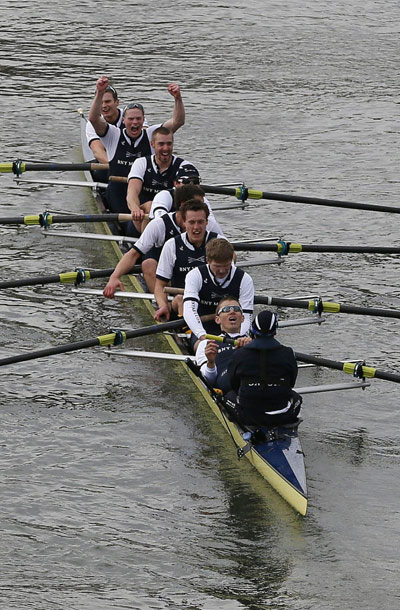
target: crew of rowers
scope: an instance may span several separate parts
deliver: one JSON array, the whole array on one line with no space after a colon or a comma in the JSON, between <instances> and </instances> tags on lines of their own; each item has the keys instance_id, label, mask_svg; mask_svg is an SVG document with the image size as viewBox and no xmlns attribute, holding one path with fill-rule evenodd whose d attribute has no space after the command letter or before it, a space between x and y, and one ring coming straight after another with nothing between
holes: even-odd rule
<instances>
[{"instance_id":1,"label":"crew of rowers","mask_svg":"<svg viewBox=\"0 0 400 610\"><path fill-rule=\"evenodd\" d=\"M131 213L132 220L124 227L123 232L138 239L118 263L104 290L104 297L113 298L116 290L123 290L121 279L139 260L148 289L153 293L158 304L154 316L157 321L183 316L191 332L191 344L204 377L223 392L234 407L240 422L245 425L272 426L296 421L302 399L292 390L297 376L297 363L292 349L282 345L275 339L278 318L269 311L260 312L253 320L254 286L251 276L235 265L235 254L232 245L226 240L201 187L199 173L193 164L173 154L174 133L185 123L185 112L179 85L170 84L167 89L174 98L173 117L163 123L147 126L143 105L136 103L128 104L121 113L117 93L105 75L97 80L96 93L90 109L87 131L88 142L98 162L109 162L109 180L106 192L108 209L114 213ZM170 286L184 290L169 301L165 287ZM231 342L207 340L207 335L219 335ZM206 314L216 314L212 320L204 321Z\"/></svg>"}]
</instances>

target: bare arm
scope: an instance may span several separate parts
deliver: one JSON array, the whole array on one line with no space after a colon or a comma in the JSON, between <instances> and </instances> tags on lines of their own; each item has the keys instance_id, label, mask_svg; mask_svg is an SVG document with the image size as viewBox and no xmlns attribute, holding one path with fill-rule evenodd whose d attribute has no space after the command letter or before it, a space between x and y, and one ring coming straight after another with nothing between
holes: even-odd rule
<instances>
[{"instance_id":1,"label":"bare arm","mask_svg":"<svg viewBox=\"0 0 400 610\"><path fill-rule=\"evenodd\" d=\"M154 315L155 320L159 320L164 319L169 320L170 314L168 303L168 297L166 293L164 293L164 287L170 283L166 281L156 278L154 293L158 308Z\"/></svg>"},{"instance_id":2,"label":"bare arm","mask_svg":"<svg viewBox=\"0 0 400 610\"><path fill-rule=\"evenodd\" d=\"M168 85L168 92L173 96L175 100L173 116L162 125L169 129L174 133L181 127L185 124L185 111L180 89L179 85L173 83Z\"/></svg>"},{"instance_id":3,"label":"bare arm","mask_svg":"<svg viewBox=\"0 0 400 610\"><path fill-rule=\"evenodd\" d=\"M108 298L113 298L114 294L117 289L124 290L120 277L123 275L128 274L137 261L139 257L139 252L132 248L132 249L125 253L125 254L119 262L116 267L103 291L103 295Z\"/></svg>"},{"instance_id":4,"label":"bare arm","mask_svg":"<svg viewBox=\"0 0 400 610\"><path fill-rule=\"evenodd\" d=\"M109 161L106 151L101 141L96 139L91 141L90 146L94 156L99 163L108 163Z\"/></svg>"},{"instance_id":5,"label":"bare arm","mask_svg":"<svg viewBox=\"0 0 400 610\"><path fill-rule=\"evenodd\" d=\"M96 93L91 106L89 114L89 120L92 124L96 132L100 137L104 136L107 130L107 123L101 115L101 108L103 95L106 89L109 85L109 80L107 76L103 76L98 79L96 86Z\"/></svg>"},{"instance_id":6,"label":"bare arm","mask_svg":"<svg viewBox=\"0 0 400 610\"><path fill-rule=\"evenodd\" d=\"M142 220L144 217L144 211L140 207L140 199L139 199L143 184L141 180L137 178L133 178L128 181L127 200L127 204L132 213L133 220Z\"/></svg>"}]
</instances>

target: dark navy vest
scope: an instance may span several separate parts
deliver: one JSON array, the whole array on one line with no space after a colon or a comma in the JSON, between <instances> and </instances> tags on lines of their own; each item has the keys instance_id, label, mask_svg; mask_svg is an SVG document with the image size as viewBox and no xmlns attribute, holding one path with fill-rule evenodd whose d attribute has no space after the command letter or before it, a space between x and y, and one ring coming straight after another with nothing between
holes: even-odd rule
<instances>
[{"instance_id":1,"label":"dark navy vest","mask_svg":"<svg viewBox=\"0 0 400 610\"><path fill-rule=\"evenodd\" d=\"M140 202L144 203L147 201L153 200L157 192L164 190L169 190L173 188L173 184L178 169L183 160L182 158L177 157L165 171L161 173L157 170L154 169L152 161L152 155L146 157L147 166L143 180L143 184L140 196Z\"/></svg>"},{"instance_id":2,"label":"dark navy vest","mask_svg":"<svg viewBox=\"0 0 400 610\"><path fill-rule=\"evenodd\" d=\"M211 279L208 268L206 265L199 268L202 278L202 286L199 292L199 297L198 312L199 316L215 313L218 304L222 297L228 294L239 300L241 282L245 272L237 267L233 276L228 284L224 284L224 287L216 285ZM215 334L219 334L219 327L215 321L204 322L203 326L208 333Z\"/></svg>"},{"instance_id":3,"label":"dark navy vest","mask_svg":"<svg viewBox=\"0 0 400 610\"><path fill-rule=\"evenodd\" d=\"M174 267L173 275L171 279L171 286L184 288L186 274L193 268L205 265L206 258L205 249L207 243L212 239L216 238L218 234L213 232L209 232L206 237L203 243L200 247L192 249L186 246L180 234L175 237L176 259Z\"/></svg>"},{"instance_id":4,"label":"dark navy vest","mask_svg":"<svg viewBox=\"0 0 400 610\"><path fill-rule=\"evenodd\" d=\"M151 155L151 146L146 131L143 131L143 135L141 141L136 147L126 139L122 130L114 157L109 163L109 175L114 176L120 176L127 177L134 161L140 157ZM127 194L127 184L118 182L109 182L107 189L106 196L109 209L115 213L130 213L126 200Z\"/></svg>"},{"instance_id":5,"label":"dark navy vest","mask_svg":"<svg viewBox=\"0 0 400 610\"><path fill-rule=\"evenodd\" d=\"M161 215L162 222L163 220L165 227L165 241L171 238L175 237L181 233L181 229L177 226L176 221L176 211L172 214L172 218L169 213Z\"/></svg>"},{"instance_id":6,"label":"dark navy vest","mask_svg":"<svg viewBox=\"0 0 400 610\"><path fill-rule=\"evenodd\" d=\"M222 343L218 343L218 350L215 362L217 369L218 374L216 379L214 383L214 386L222 390L224 394L228 392L231 388L230 389L229 379L227 373L228 365L232 358L232 353L235 349L234 344ZM226 333L221 333L228 337L230 336Z\"/></svg>"},{"instance_id":7,"label":"dark navy vest","mask_svg":"<svg viewBox=\"0 0 400 610\"><path fill-rule=\"evenodd\" d=\"M129 142L122 130L121 132L118 144L113 158L109 163L110 175L121 176L127 177L131 168L131 166L136 159L140 157L151 155L151 146L146 132L144 129L142 137L136 148L134 145L134 140Z\"/></svg>"}]
</instances>

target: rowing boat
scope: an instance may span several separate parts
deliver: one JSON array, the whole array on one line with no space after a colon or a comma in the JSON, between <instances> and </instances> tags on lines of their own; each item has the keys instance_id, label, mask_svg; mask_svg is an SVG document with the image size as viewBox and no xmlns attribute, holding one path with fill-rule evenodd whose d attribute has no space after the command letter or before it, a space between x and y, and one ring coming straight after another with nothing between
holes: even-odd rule
<instances>
[{"instance_id":1,"label":"rowing boat","mask_svg":"<svg viewBox=\"0 0 400 610\"><path fill-rule=\"evenodd\" d=\"M304 456L298 434L298 426L283 427L275 429L273 435L266 429L264 439L256 442L248 438L248 432L242 429L236 421L231 420L218 394L207 388L191 367L190 360L185 363L185 355L173 336L165 334L162 339L166 342L166 350L175 354L182 367L182 373L188 376L192 384L194 384L202 401L206 403L227 431L236 445L238 457L245 456L271 486L301 515L305 515L307 510L307 489ZM99 212L103 213L105 209L102 192L95 184L92 176L89 172L85 172L86 179L94 184L92 190ZM93 157L92 153L86 142L86 121L81 115L81 135L83 156L85 161L90 161ZM143 297L148 290L139 277L130 274L125 280L135 292L143 293ZM149 298L143 298L143 305L152 322L154 310ZM120 259L123 253L115 240L112 244L116 256ZM108 223L101 223L102 231L107 235L113 234Z\"/></svg>"}]
</instances>

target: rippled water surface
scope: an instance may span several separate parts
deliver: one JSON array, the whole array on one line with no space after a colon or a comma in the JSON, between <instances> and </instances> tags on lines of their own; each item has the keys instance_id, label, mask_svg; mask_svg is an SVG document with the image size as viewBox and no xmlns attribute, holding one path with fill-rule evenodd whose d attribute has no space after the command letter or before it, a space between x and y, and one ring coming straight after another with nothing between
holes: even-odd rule
<instances>
[{"instance_id":1,"label":"rippled water surface","mask_svg":"<svg viewBox=\"0 0 400 610\"><path fill-rule=\"evenodd\" d=\"M310 500L307 518L297 517L246 462L238 462L228 436L188 384L177 364L119 359L98 348L0 368L1 428L0 591L1 609L245 609L335 610L339 608L392 610L399 606L398 570L400 441L397 384L375 380L366 391L308 396L303 408L302 441L306 456ZM399 3L393 1L217 2L97 2L88 0L50 5L10 1L0 9L2 99L0 159L80 161L78 107L87 114L98 75L110 74L123 102L141 100L151 123L170 117L173 103L166 84L180 82L188 117L176 137L176 151L197 165L206 184L241 182L260 190L398 206L398 112ZM94 337L111 329L149 325L144 311L130 303L76 297L67 286L52 285L3 290L0 299L0 357ZM322 254L289 255L283 264L250 268L258 293L283 296L316 293L328 299L368 306L399 308L398 256ZM300 243L398 245L398 215L254 200L247 209L218 214L227 236L237 239L267 236ZM400 372L398 320L346 315L330 316L320 328L306 327L281 331L280 339L296 349L336 359L357 358L381 369ZM42 236L39 228L0 228L0 278L57 273L79 267L109 267L115 264L111 248L98 242ZM86 212L93 203L85 188L38 184L17 185L9 174L0 174L0 216L16 216L50 209ZM301 372L300 385L344 380L337 372L309 370ZM32 175L24 177L82 180L80 173ZM134 344L147 349L163 349L160 339L143 339ZM241 259L271 257L242 253ZM302 315L284 309L282 318Z\"/></svg>"}]
</instances>

